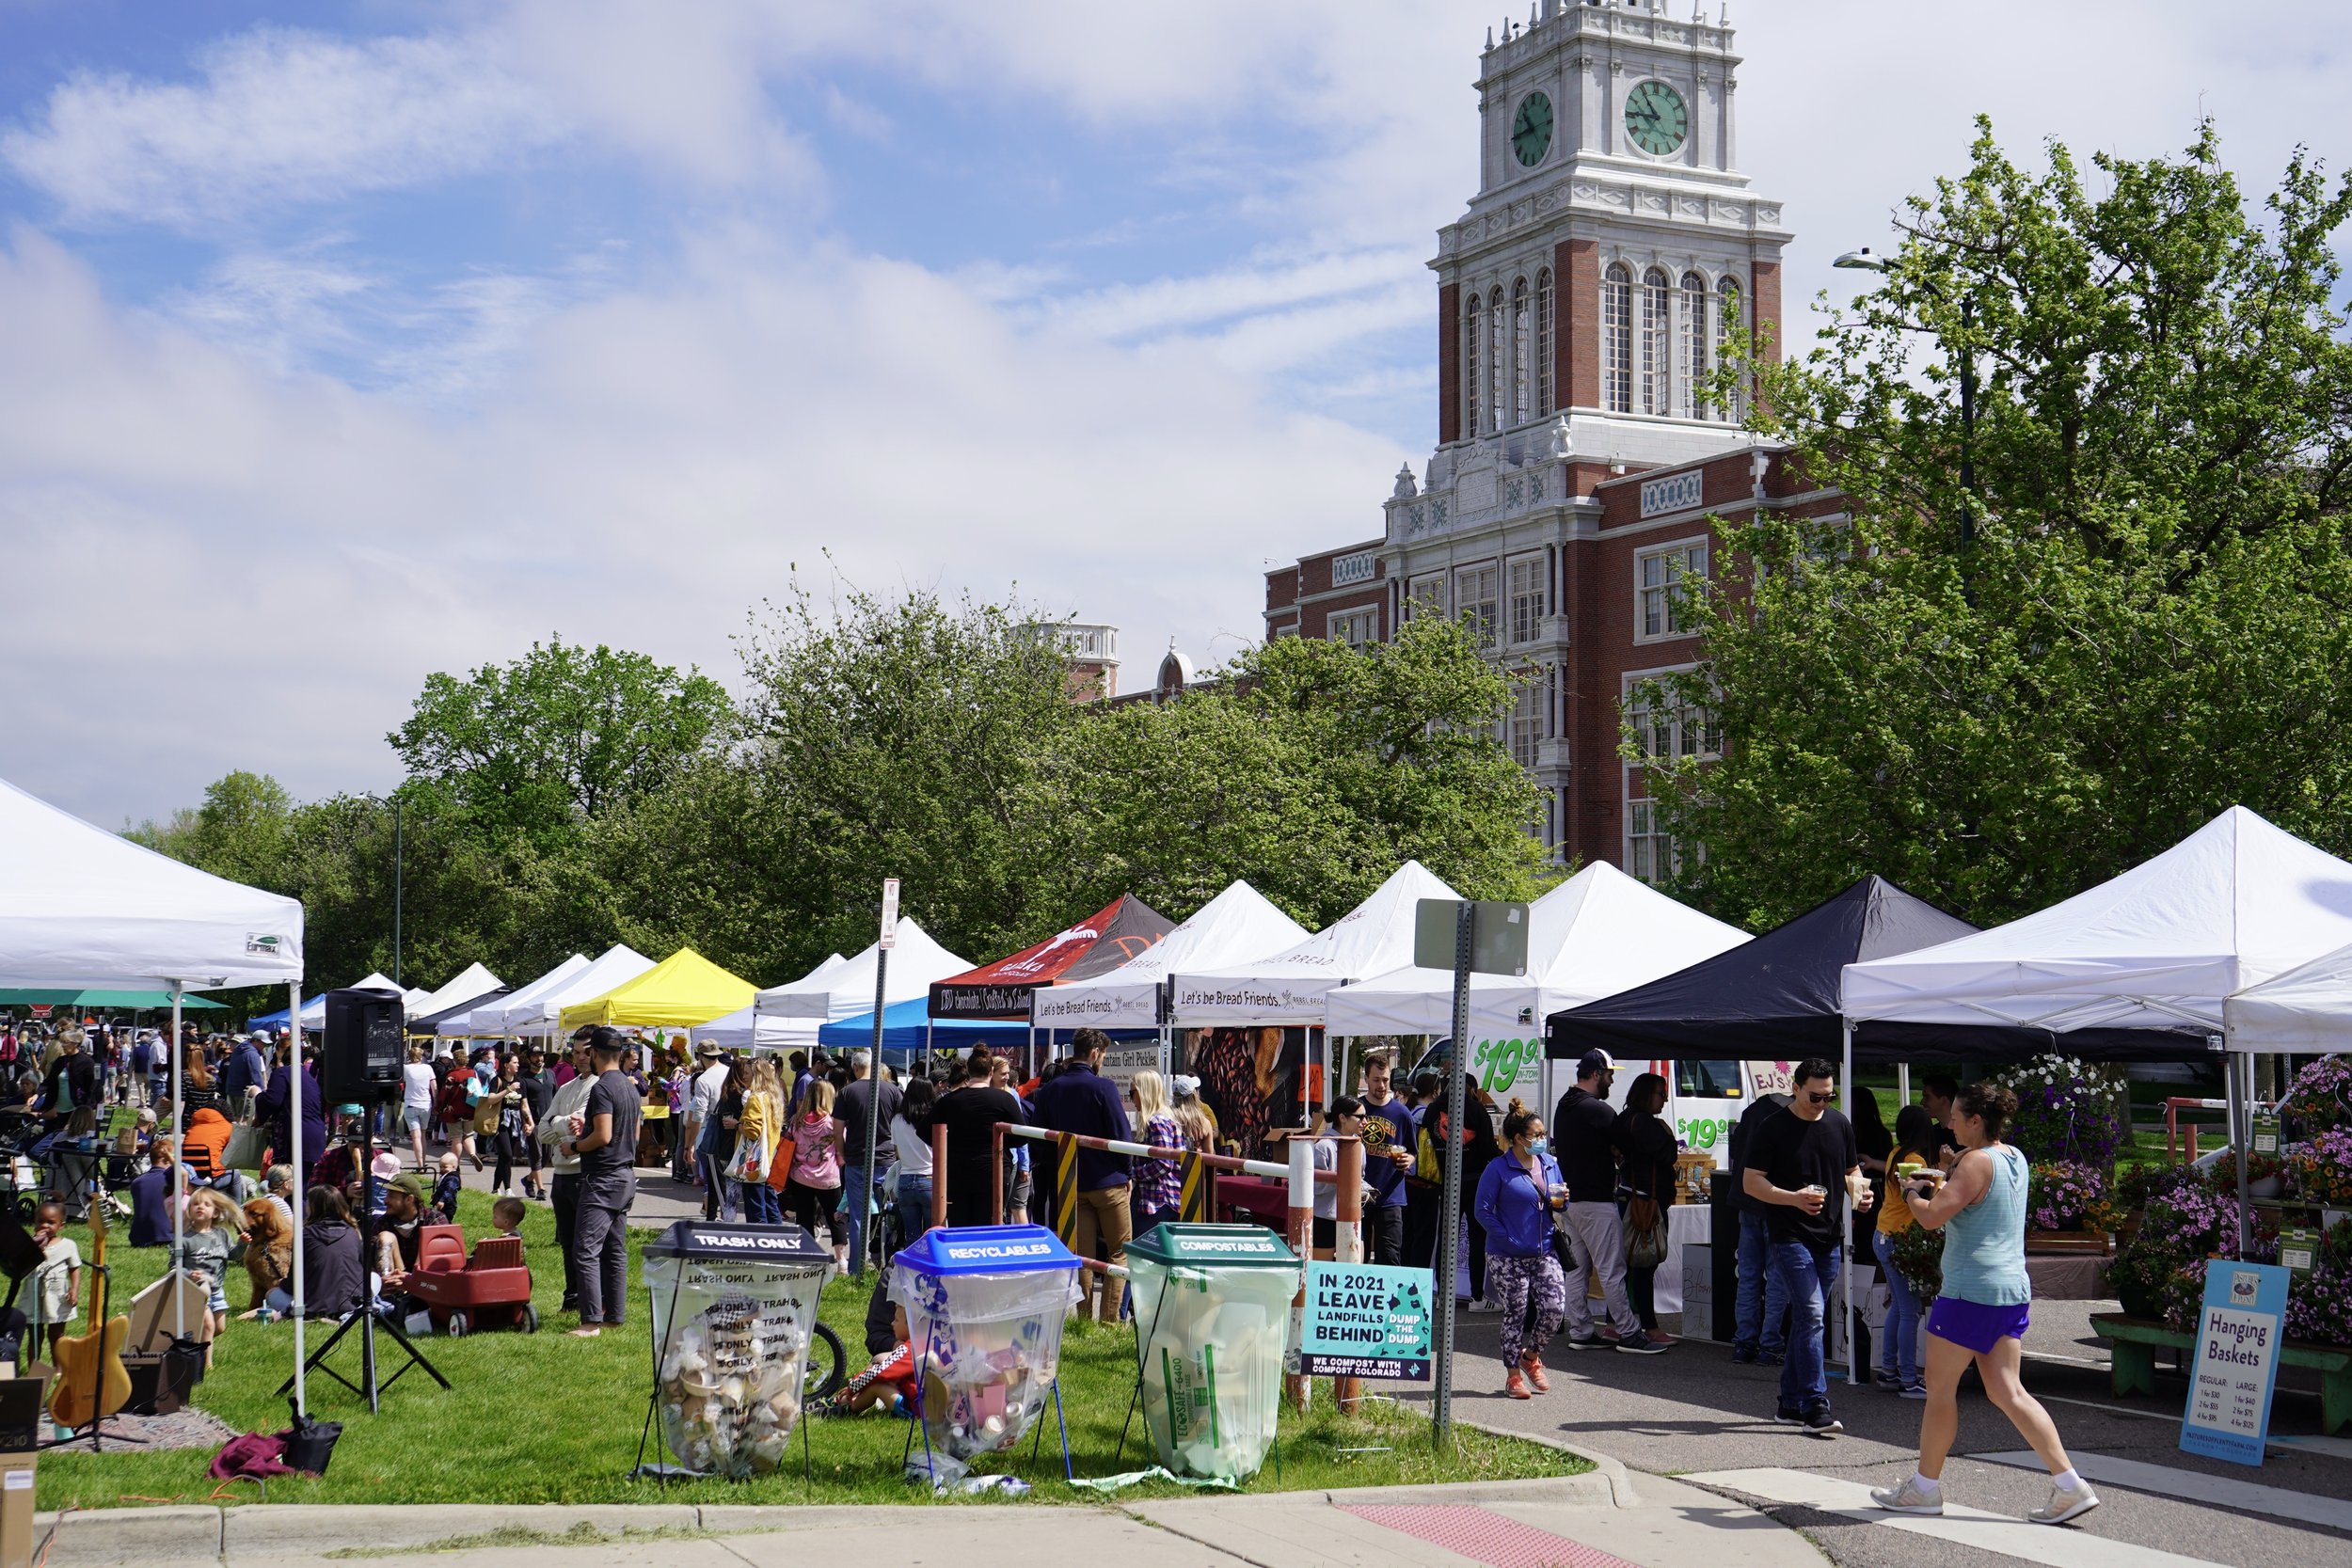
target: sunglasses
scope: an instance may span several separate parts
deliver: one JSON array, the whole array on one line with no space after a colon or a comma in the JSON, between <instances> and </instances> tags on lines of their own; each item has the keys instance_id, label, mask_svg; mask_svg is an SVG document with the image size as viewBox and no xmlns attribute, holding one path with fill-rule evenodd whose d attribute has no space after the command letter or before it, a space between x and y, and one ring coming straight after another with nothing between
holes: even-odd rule
<instances>
[{"instance_id":1,"label":"sunglasses","mask_svg":"<svg viewBox=\"0 0 2352 1568\"><path fill-rule=\"evenodd\" d=\"M1808 1103L1818 1105L1828 1104L1835 1097L1835 1091L1808 1091L1806 1097Z\"/></svg>"}]
</instances>

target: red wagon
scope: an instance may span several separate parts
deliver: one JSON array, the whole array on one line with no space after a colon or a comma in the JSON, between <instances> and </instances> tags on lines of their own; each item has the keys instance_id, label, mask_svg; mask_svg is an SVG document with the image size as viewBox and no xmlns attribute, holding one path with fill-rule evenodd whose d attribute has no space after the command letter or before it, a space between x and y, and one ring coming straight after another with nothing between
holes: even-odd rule
<instances>
[{"instance_id":1,"label":"red wagon","mask_svg":"<svg viewBox=\"0 0 2352 1568\"><path fill-rule=\"evenodd\" d=\"M470 1259L467 1257L461 1227L435 1225L420 1232L418 1264L406 1282L407 1291L424 1304L436 1329L454 1337L481 1328L510 1326L524 1333L535 1332L539 1323L531 1301L532 1279L519 1237L495 1236L478 1243Z\"/></svg>"}]
</instances>

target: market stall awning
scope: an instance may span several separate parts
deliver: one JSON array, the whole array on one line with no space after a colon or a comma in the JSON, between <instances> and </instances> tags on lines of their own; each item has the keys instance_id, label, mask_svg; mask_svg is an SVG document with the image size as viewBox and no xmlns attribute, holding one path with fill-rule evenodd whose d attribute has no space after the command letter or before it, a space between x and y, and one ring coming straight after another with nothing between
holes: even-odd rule
<instances>
[{"instance_id":1,"label":"market stall awning","mask_svg":"<svg viewBox=\"0 0 2352 1568\"><path fill-rule=\"evenodd\" d=\"M1037 989L1086 978L1120 966L1166 938L1174 924L1130 894L1123 895L1090 918L1003 959L934 982L930 990L929 1012L937 1018L1028 1020L1032 994Z\"/></svg>"},{"instance_id":2,"label":"market stall awning","mask_svg":"<svg viewBox=\"0 0 2352 1568\"><path fill-rule=\"evenodd\" d=\"M2352 944L2323 955L2293 970L2235 993L2224 1002L2225 1033L2233 1049L2250 1052L2341 1053L2352 1050Z\"/></svg>"},{"instance_id":3,"label":"market stall awning","mask_svg":"<svg viewBox=\"0 0 2352 1568\"><path fill-rule=\"evenodd\" d=\"M420 997L411 992L404 994L404 1010L410 1031L429 1033L431 1029L421 1027L425 1020L440 1016L455 1006L485 1001L506 990L502 980L477 960L444 984Z\"/></svg>"},{"instance_id":4,"label":"market stall awning","mask_svg":"<svg viewBox=\"0 0 2352 1568\"><path fill-rule=\"evenodd\" d=\"M1212 970L1249 962L1293 948L1311 934L1244 880L1236 879L1160 942L1109 971L1033 992L1031 1020L1041 1026L1149 1030L1159 1025L1168 976L1179 969Z\"/></svg>"},{"instance_id":5,"label":"market stall awning","mask_svg":"<svg viewBox=\"0 0 2352 1568\"><path fill-rule=\"evenodd\" d=\"M893 1004L883 1010L883 1047L888 1053L918 1052L930 1047L963 1051L977 1045L1025 1046L1030 1039L1030 1028L1025 1020L991 1021L933 1019L923 997ZM873 1042L873 1013L869 1010L828 1022L818 1028L817 1041L830 1052L870 1048Z\"/></svg>"},{"instance_id":6,"label":"market stall awning","mask_svg":"<svg viewBox=\"0 0 2352 1568\"><path fill-rule=\"evenodd\" d=\"M168 1010L171 1005L169 990L131 990L90 989L0 989L0 1006L37 1006L137 1010ZM226 1005L191 994L183 994L183 1010L226 1010Z\"/></svg>"},{"instance_id":7,"label":"market stall awning","mask_svg":"<svg viewBox=\"0 0 2352 1568\"><path fill-rule=\"evenodd\" d=\"M1524 976L1473 974L1469 986L1470 1038L1538 1038L1549 1013L1659 975L1747 942L1747 935L1661 893L1606 863L1596 862L1549 892L1530 907L1528 969ZM1453 971L1406 965L1337 988L1326 997L1326 1024L1331 1035L1450 1034L1453 1026Z\"/></svg>"},{"instance_id":8,"label":"market stall awning","mask_svg":"<svg viewBox=\"0 0 2352 1568\"><path fill-rule=\"evenodd\" d=\"M298 981L302 976L303 909L297 900L229 881L131 843L0 781L0 984L37 988L122 990L211 989Z\"/></svg>"},{"instance_id":9,"label":"market stall awning","mask_svg":"<svg viewBox=\"0 0 2352 1568\"><path fill-rule=\"evenodd\" d=\"M1179 972L1170 977L1169 1020L1180 1026L1322 1024L1327 993L1348 981L1386 973L1411 964L1417 907L1422 898L1454 899L1460 896L1416 861L1407 861L1353 910L1324 929L1279 954L1248 963Z\"/></svg>"},{"instance_id":10,"label":"market stall awning","mask_svg":"<svg viewBox=\"0 0 2352 1568\"><path fill-rule=\"evenodd\" d=\"M820 1022L871 1010L874 1005L879 944L871 944L854 956L821 967L808 975L761 991L754 1005L760 1016L813 1020ZM972 963L939 944L912 915L902 915L898 924L885 974L884 1006L912 998L928 998L931 984L971 972Z\"/></svg>"},{"instance_id":11,"label":"market stall awning","mask_svg":"<svg viewBox=\"0 0 2352 1568\"><path fill-rule=\"evenodd\" d=\"M499 991L447 1010L431 1020L412 1020L412 1033L427 1029L443 1037L488 1037L506 1033L499 1021L506 1008L543 997L588 968L591 960L576 952L544 974L518 989Z\"/></svg>"},{"instance_id":12,"label":"market stall awning","mask_svg":"<svg viewBox=\"0 0 2352 1568\"><path fill-rule=\"evenodd\" d=\"M756 988L686 947L639 975L600 995L563 1007L559 1023L566 1031L585 1024L622 1027L693 1027L750 1005Z\"/></svg>"},{"instance_id":13,"label":"market stall awning","mask_svg":"<svg viewBox=\"0 0 2352 1568\"><path fill-rule=\"evenodd\" d=\"M654 961L623 943L618 942L580 970L532 998L517 992L477 1008L477 1024L510 1035L539 1035L555 1031L563 1007L597 997L654 968Z\"/></svg>"},{"instance_id":14,"label":"market stall awning","mask_svg":"<svg viewBox=\"0 0 2352 1568\"><path fill-rule=\"evenodd\" d=\"M1872 874L1829 900L1756 938L1662 977L1549 1016L1546 1052L1554 1058L1574 1058L1596 1047L1631 1059L1786 1059L1837 1055L1841 1048L1840 982L1846 964L1915 951L1970 934L1978 928Z\"/></svg>"},{"instance_id":15,"label":"market stall awning","mask_svg":"<svg viewBox=\"0 0 2352 1568\"><path fill-rule=\"evenodd\" d=\"M707 1041L726 1049L785 1050L812 1048L816 1043L818 1027L829 1014L815 1016L765 1016L759 1011L763 1003L781 993L821 986L825 977L843 968L850 961L838 953L830 955L810 972L787 985L759 991L752 1005L693 1028L696 1042ZM870 968L866 994L870 1007L872 988Z\"/></svg>"},{"instance_id":16,"label":"market stall awning","mask_svg":"<svg viewBox=\"0 0 2352 1568\"><path fill-rule=\"evenodd\" d=\"M303 1028L314 1030L323 1027L326 1006L324 991L307 997L302 1008ZM373 990L397 992L402 989L379 972L373 973L344 989ZM251 1027L274 1029L286 1026L290 1020L288 1009L280 1008L273 1012L251 1017L247 1022ZM408 992L408 996L423 996L424 992Z\"/></svg>"},{"instance_id":17,"label":"market stall awning","mask_svg":"<svg viewBox=\"0 0 2352 1568\"><path fill-rule=\"evenodd\" d=\"M2105 1031L2122 1055L2133 1032L2172 1037L2175 1056L2222 1048L2225 999L2352 942L2352 865L2234 806L2172 847L2122 874L2035 914L1933 947L1848 966L1843 973L1843 1011L1851 1022L1936 1026L1930 1036L1960 1040L1973 1028L2004 1027L2065 1037L2074 1051L2089 1032ZM2164 1049L2159 1037L2142 1054Z\"/></svg>"}]
</instances>

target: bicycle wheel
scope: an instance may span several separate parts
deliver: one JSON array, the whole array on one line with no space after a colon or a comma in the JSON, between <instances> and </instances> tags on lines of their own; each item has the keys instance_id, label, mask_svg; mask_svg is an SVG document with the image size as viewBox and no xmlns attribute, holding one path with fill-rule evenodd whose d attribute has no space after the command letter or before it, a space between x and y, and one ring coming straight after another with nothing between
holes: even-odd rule
<instances>
[{"instance_id":1,"label":"bicycle wheel","mask_svg":"<svg viewBox=\"0 0 2352 1568\"><path fill-rule=\"evenodd\" d=\"M819 1323L813 1330L804 1370L803 1401L813 1401L827 1398L839 1390L846 1381L846 1354L839 1337L828 1326Z\"/></svg>"}]
</instances>

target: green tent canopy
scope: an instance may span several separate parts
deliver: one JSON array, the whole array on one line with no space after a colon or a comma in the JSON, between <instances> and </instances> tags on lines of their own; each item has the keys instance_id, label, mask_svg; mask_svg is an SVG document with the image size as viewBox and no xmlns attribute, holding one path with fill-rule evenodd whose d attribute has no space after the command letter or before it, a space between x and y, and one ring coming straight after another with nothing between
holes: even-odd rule
<instances>
[{"instance_id":1,"label":"green tent canopy","mask_svg":"<svg viewBox=\"0 0 2352 1568\"><path fill-rule=\"evenodd\" d=\"M42 1005L81 1008L106 1008L135 1010L168 1011L171 1004L168 990L125 990L85 989L0 989L0 1006ZM183 1010L227 1010L226 1005L184 992L182 998Z\"/></svg>"}]
</instances>

